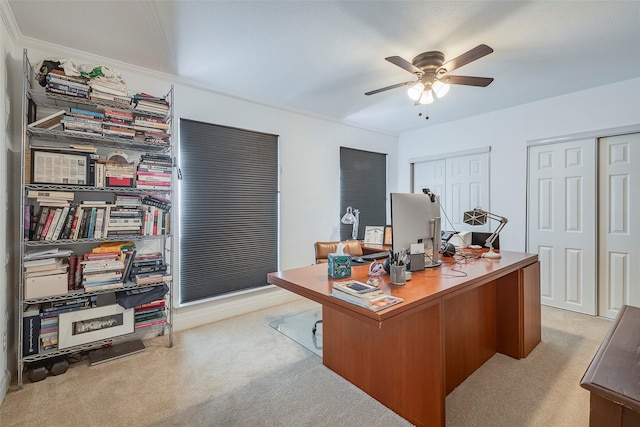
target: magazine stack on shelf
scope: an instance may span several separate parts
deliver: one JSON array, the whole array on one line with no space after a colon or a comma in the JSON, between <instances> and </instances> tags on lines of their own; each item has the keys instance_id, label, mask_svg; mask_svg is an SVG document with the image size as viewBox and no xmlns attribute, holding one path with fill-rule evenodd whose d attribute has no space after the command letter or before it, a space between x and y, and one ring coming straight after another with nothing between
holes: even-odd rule
<instances>
[{"instance_id":1,"label":"magazine stack on shelf","mask_svg":"<svg viewBox=\"0 0 640 427\"><path fill-rule=\"evenodd\" d=\"M135 307L134 312L134 319L135 329L146 327L163 323L167 321L165 309L165 300L161 299Z\"/></svg>"},{"instance_id":2,"label":"magazine stack on shelf","mask_svg":"<svg viewBox=\"0 0 640 427\"><path fill-rule=\"evenodd\" d=\"M97 76L90 79L88 84L91 90L89 98L97 102L104 101L121 105L128 108L131 102L131 96L129 95L127 85L123 80L112 77Z\"/></svg>"},{"instance_id":3,"label":"magazine stack on shelf","mask_svg":"<svg viewBox=\"0 0 640 427\"><path fill-rule=\"evenodd\" d=\"M133 139L135 135L135 131L133 127L133 115L128 111L109 109L104 109L103 135L111 137L116 137L128 139Z\"/></svg>"},{"instance_id":4,"label":"magazine stack on shelf","mask_svg":"<svg viewBox=\"0 0 640 427\"><path fill-rule=\"evenodd\" d=\"M75 77L66 75L64 71L56 69L51 69L46 76L46 86L45 84L46 91L59 94L82 98L89 98L89 86L86 79L79 76Z\"/></svg>"},{"instance_id":5,"label":"magazine stack on shelf","mask_svg":"<svg viewBox=\"0 0 640 427\"><path fill-rule=\"evenodd\" d=\"M161 190L170 189L172 184L172 167L173 163L171 155L146 153L142 155L138 164L136 175L136 188L151 190Z\"/></svg>"},{"instance_id":6,"label":"magazine stack on shelf","mask_svg":"<svg viewBox=\"0 0 640 427\"><path fill-rule=\"evenodd\" d=\"M125 266L125 262L120 251L107 253L89 253L85 254L81 262L82 268L82 287L88 292L110 289L114 289L123 287Z\"/></svg>"},{"instance_id":7,"label":"magazine stack on shelf","mask_svg":"<svg viewBox=\"0 0 640 427\"><path fill-rule=\"evenodd\" d=\"M163 255L158 252L153 253L137 254L133 260L128 279L134 282L138 285L145 285L163 283L171 280L171 276L167 274L168 268Z\"/></svg>"},{"instance_id":8,"label":"magazine stack on shelf","mask_svg":"<svg viewBox=\"0 0 640 427\"><path fill-rule=\"evenodd\" d=\"M372 311L376 312L402 302L402 298L383 293L381 289L376 286L354 280L333 282L332 296L351 303L365 308Z\"/></svg>"},{"instance_id":9,"label":"magazine stack on shelf","mask_svg":"<svg viewBox=\"0 0 640 427\"><path fill-rule=\"evenodd\" d=\"M154 114L167 115L169 111L169 102L163 97L159 97L155 96L145 93L136 93L132 98L133 109L142 113L150 113Z\"/></svg>"},{"instance_id":10,"label":"magazine stack on shelf","mask_svg":"<svg viewBox=\"0 0 640 427\"><path fill-rule=\"evenodd\" d=\"M68 114L67 112L62 120L63 127L65 132L70 133L84 135L88 134L101 135L103 131L102 124L104 117L103 113L92 111L75 108L70 108Z\"/></svg>"}]
</instances>

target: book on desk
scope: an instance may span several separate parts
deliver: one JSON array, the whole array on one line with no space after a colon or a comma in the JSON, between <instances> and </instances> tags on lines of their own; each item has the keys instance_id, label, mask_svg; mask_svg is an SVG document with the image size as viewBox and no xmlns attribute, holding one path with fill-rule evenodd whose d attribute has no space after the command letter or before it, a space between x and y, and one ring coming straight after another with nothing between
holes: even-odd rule
<instances>
[{"instance_id":1,"label":"book on desk","mask_svg":"<svg viewBox=\"0 0 640 427\"><path fill-rule=\"evenodd\" d=\"M382 310L403 301L402 298L397 297L383 293L381 289L375 286L353 280L348 281L336 282L333 285L332 296L375 312Z\"/></svg>"}]
</instances>

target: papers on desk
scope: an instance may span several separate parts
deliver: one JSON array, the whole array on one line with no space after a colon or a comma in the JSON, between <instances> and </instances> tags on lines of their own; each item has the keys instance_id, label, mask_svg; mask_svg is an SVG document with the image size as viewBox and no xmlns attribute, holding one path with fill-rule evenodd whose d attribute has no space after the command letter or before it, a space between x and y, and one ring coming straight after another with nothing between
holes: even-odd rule
<instances>
[{"instance_id":1,"label":"papers on desk","mask_svg":"<svg viewBox=\"0 0 640 427\"><path fill-rule=\"evenodd\" d=\"M344 282L334 282L332 296L375 312L379 311L403 301L402 298L384 294L379 288L364 283L351 280Z\"/></svg>"}]
</instances>

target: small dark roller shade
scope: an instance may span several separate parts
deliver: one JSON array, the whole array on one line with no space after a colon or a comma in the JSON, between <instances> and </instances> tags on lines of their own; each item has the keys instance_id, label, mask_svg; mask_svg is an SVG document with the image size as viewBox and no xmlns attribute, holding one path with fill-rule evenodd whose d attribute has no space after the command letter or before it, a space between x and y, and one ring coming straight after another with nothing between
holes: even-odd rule
<instances>
[{"instance_id":1,"label":"small dark roller shade","mask_svg":"<svg viewBox=\"0 0 640 427\"><path fill-rule=\"evenodd\" d=\"M378 153L341 147L340 152L340 210L340 216L337 220L340 225L340 236L341 240L351 239L352 233L352 225L346 225L339 222L345 213L348 206L360 210L360 216L358 236L359 240L364 240L365 226L386 226L386 210L387 154Z\"/></svg>"}]
</instances>

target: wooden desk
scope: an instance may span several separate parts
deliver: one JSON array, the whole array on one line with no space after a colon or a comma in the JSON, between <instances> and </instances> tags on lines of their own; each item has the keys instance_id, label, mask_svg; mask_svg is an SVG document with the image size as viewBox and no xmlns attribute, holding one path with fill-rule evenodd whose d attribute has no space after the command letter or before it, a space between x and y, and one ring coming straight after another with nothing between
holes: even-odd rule
<instances>
[{"instance_id":1,"label":"wooden desk","mask_svg":"<svg viewBox=\"0 0 640 427\"><path fill-rule=\"evenodd\" d=\"M328 367L416 426L445 426L445 396L495 353L500 352L515 358L525 358L538 343L541 337L539 267L537 255L502 251L502 259L472 259L459 271L452 270L453 263L413 273L412 280L400 287L389 285L389 275L383 275L380 286L385 292L404 298L403 303L375 313L331 296L332 280L327 275L327 266L322 264L268 274L268 282L320 303L323 309L323 363ZM352 267L351 279L366 281L368 265Z\"/></svg>"},{"instance_id":2,"label":"wooden desk","mask_svg":"<svg viewBox=\"0 0 640 427\"><path fill-rule=\"evenodd\" d=\"M585 374L581 382L581 386L590 391L590 419L589 426L594 427L607 427L612 426L631 427L640 425L640 357L637 352L640 345L640 308L625 305L621 309Z\"/></svg>"}]
</instances>

